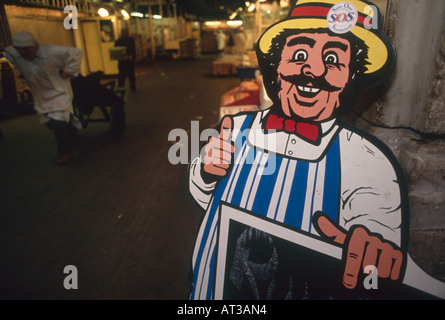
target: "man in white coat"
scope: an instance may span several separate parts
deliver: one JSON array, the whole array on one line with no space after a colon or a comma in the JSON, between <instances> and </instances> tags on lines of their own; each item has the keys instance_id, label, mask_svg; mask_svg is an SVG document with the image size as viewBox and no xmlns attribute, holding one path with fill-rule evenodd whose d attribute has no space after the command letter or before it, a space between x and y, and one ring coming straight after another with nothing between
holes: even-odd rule
<instances>
[{"instance_id":1,"label":"man in white coat","mask_svg":"<svg viewBox=\"0 0 445 320\"><path fill-rule=\"evenodd\" d=\"M71 151L73 141L81 124L74 118L72 103L73 96L70 78L79 75L82 56L82 51L78 48L39 44L33 35L28 32L19 32L13 36L13 46L9 46L6 50L6 56L13 64L19 76L23 77L32 91L36 110L40 115L42 120L49 129L53 130L57 143L58 165L64 165L71 161L73 156Z\"/></svg>"},{"instance_id":2,"label":"man in white coat","mask_svg":"<svg viewBox=\"0 0 445 320\"><path fill-rule=\"evenodd\" d=\"M359 276L367 265L377 266L379 277L394 280L400 279L405 261L407 198L403 176L393 155L380 141L342 122L339 117L351 108L360 89L380 83L392 72L395 64L395 52L390 42L380 30L365 27L365 13L368 3L360 0L341 2L334 0L294 0L289 17L269 27L257 42L257 54L267 92L273 103L271 108L259 112L242 114L222 119L220 136L211 138L201 154L190 166L190 193L201 208L206 211L199 230L193 256L193 279L191 293L191 299L212 299L215 285L215 265L219 223L218 212L221 202L324 239L344 247L345 257L342 282L344 287L352 290L358 287ZM256 294L256 298L277 298L292 297L292 291L280 297L273 293L274 285L269 284L267 295ZM245 278L275 279L275 275L255 275L250 268ZM256 266L258 272L272 272L273 268ZM248 266L253 261L244 261L238 265ZM375 19L381 18L380 13L374 12ZM239 267L233 274L239 274Z\"/></svg>"}]
</instances>

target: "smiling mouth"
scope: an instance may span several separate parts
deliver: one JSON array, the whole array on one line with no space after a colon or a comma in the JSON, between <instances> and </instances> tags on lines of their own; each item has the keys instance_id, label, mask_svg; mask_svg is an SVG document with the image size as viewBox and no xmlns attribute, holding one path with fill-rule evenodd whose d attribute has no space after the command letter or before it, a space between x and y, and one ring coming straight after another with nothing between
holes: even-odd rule
<instances>
[{"instance_id":1,"label":"smiling mouth","mask_svg":"<svg viewBox=\"0 0 445 320\"><path fill-rule=\"evenodd\" d=\"M297 86L297 89L298 93L301 97L308 98L313 98L317 96L321 90L320 88L316 88L311 86Z\"/></svg>"}]
</instances>

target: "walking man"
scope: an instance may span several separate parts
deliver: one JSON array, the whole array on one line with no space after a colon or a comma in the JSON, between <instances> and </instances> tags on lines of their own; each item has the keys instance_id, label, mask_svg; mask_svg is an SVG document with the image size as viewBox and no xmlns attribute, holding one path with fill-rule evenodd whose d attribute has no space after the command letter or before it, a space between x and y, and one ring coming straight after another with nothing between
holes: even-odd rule
<instances>
[{"instance_id":1,"label":"walking man","mask_svg":"<svg viewBox=\"0 0 445 320\"><path fill-rule=\"evenodd\" d=\"M116 40L115 45L117 47L126 47L126 53L125 57L118 62L118 67L119 71L118 82L119 87L123 87L125 83L126 78L128 77L130 82L130 86L132 91L136 91L135 68L135 59L136 57L135 42L133 38L129 36L128 29L121 29L121 36Z\"/></svg>"},{"instance_id":2,"label":"walking man","mask_svg":"<svg viewBox=\"0 0 445 320\"><path fill-rule=\"evenodd\" d=\"M78 48L39 44L33 35L28 32L19 32L13 36L13 46L9 46L6 50L8 60L12 62L19 75L27 82L33 94L36 110L41 116L42 121L49 129L53 130L57 143L58 165L64 165L71 161L73 157L71 149L78 130L81 128L80 122L74 118L72 103L73 96L70 78L79 75L82 56L82 51Z\"/></svg>"}]
</instances>

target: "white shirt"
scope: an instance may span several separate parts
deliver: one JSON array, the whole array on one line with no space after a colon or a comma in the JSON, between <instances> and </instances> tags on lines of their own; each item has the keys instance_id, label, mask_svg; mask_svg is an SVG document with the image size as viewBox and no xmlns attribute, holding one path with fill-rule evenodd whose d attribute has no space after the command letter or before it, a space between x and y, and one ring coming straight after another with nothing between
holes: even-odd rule
<instances>
[{"instance_id":1,"label":"white shirt","mask_svg":"<svg viewBox=\"0 0 445 320\"><path fill-rule=\"evenodd\" d=\"M262 130L261 121L270 110L265 110L255 115L248 137L248 144L257 149L283 156L289 159L309 161L315 163L322 163L326 150L335 137L339 137L340 147L341 184L340 189L341 200L338 224L348 230L351 226L359 224L365 226L372 232L380 234L387 240L399 246L401 245L401 232L400 228L402 219L400 176L396 169L398 165L387 147L380 143L376 144L368 140L352 128L345 128L337 123L335 119L321 124L322 132L321 144L317 146L307 142L295 135L284 132L266 133ZM201 177L201 161L198 157L191 164L189 178L189 186L191 194L199 205L206 210L211 200L216 183L206 184ZM245 116L234 116L232 141L237 134L236 130ZM317 187L315 180L314 185L315 195L321 187Z\"/></svg>"},{"instance_id":2,"label":"white shirt","mask_svg":"<svg viewBox=\"0 0 445 320\"><path fill-rule=\"evenodd\" d=\"M77 76L80 71L80 67L82 56L82 51L76 48L51 45L46 45L40 44L35 58L31 61L25 60L14 47L8 47L6 50L7 57L13 64L18 73L20 73L28 84L32 91L35 104L35 108L42 116L43 121L54 119L68 122L72 113L72 103L73 95L69 79L63 79L60 75L61 69L72 76Z\"/></svg>"}]
</instances>

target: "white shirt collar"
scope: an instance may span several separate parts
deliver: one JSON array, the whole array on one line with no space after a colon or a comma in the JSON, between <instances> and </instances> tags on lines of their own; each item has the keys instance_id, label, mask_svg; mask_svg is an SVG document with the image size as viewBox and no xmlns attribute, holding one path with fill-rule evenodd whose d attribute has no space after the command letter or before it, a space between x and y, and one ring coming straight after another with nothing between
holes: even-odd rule
<instances>
[{"instance_id":1,"label":"white shirt collar","mask_svg":"<svg viewBox=\"0 0 445 320\"><path fill-rule=\"evenodd\" d=\"M289 158L298 159L309 161L314 161L319 159L324 155L327 148L339 129L339 127L336 123L336 119L332 119L321 123L321 127L322 135L320 145L315 145L300 138L296 135L283 132L265 132L262 128L262 121L268 114L270 110L268 109L257 113L255 117L248 135L248 143L258 149L268 152L276 153Z\"/></svg>"}]
</instances>

